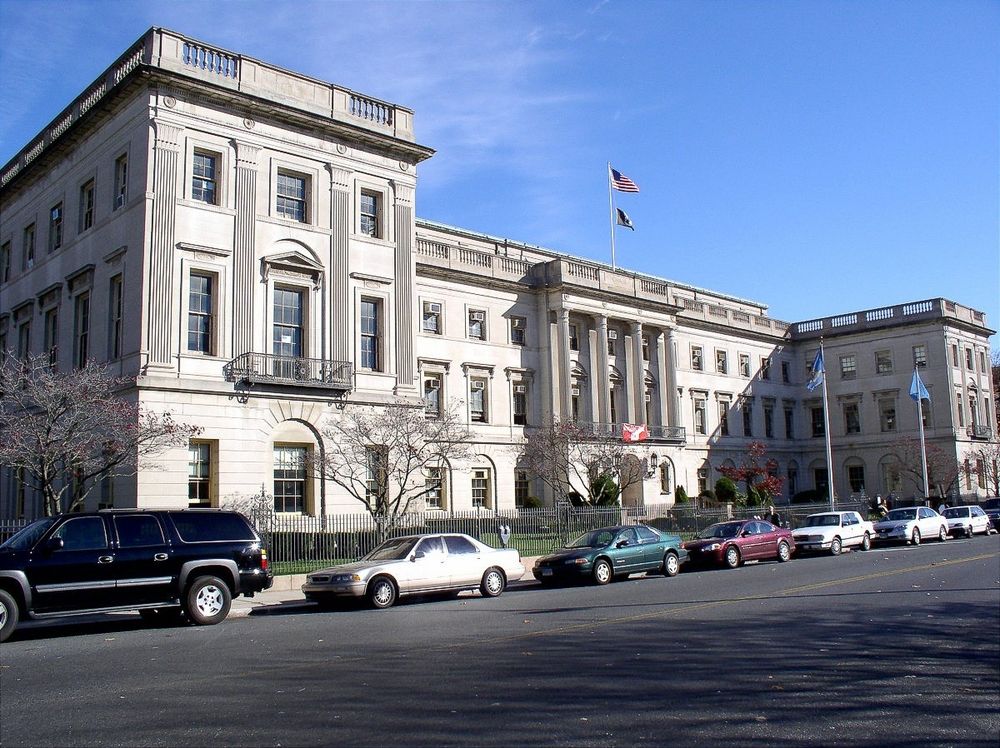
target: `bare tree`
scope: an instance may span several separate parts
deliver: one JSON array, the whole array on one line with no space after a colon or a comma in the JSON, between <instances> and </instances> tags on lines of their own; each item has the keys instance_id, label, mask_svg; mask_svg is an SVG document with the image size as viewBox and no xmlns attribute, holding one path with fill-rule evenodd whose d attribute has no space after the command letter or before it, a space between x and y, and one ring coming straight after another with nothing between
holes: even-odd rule
<instances>
[{"instance_id":1,"label":"bare tree","mask_svg":"<svg viewBox=\"0 0 1000 748\"><path fill-rule=\"evenodd\" d=\"M931 493L942 498L946 497L957 484L960 472L960 465L956 456L933 443L927 442L926 453L928 480ZM893 446L899 459L898 466L901 475L907 477L915 484L917 493L923 494L923 481L921 448L919 439L905 438L896 442Z\"/></svg>"},{"instance_id":2,"label":"bare tree","mask_svg":"<svg viewBox=\"0 0 1000 748\"><path fill-rule=\"evenodd\" d=\"M557 497L579 496L585 504L617 503L620 495L644 479L646 471L646 460L638 458L620 437L601 433L588 424L565 421L529 430L518 455L519 464L531 475L545 483ZM609 492L609 480L617 487L617 492Z\"/></svg>"},{"instance_id":3,"label":"bare tree","mask_svg":"<svg viewBox=\"0 0 1000 748\"><path fill-rule=\"evenodd\" d=\"M340 486L361 503L375 521L381 536L404 514L422 506L424 497L440 487L441 474L451 464L471 457L469 432L459 421L454 404L442 409L436 417L429 417L422 406L401 399L386 405L349 405L329 419L322 429L325 453L310 465L314 472Z\"/></svg>"},{"instance_id":4,"label":"bare tree","mask_svg":"<svg viewBox=\"0 0 1000 748\"><path fill-rule=\"evenodd\" d=\"M228 495L220 502L220 508L239 512L245 516L263 536L269 537L275 531L276 517L273 494L267 491L263 484L258 492L249 496L237 493Z\"/></svg>"},{"instance_id":5,"label":"bare tree","mask_svg":"<svg viewBox=\"0 0 1000 748\"><path fill-rule=\"evenodd\" d=\"M969 455L982 465L983 474L988 488L993 496L1000 496L1000 441L992 441L970 451Z\"/></svg>"},{"instance_id":6,"label":"bare tree","mask_svg":"<svg viewBox=\"0 0 1000 748\"><path fill-rule=\"evenodd\" d=\"M22 360L8 353L0 364L0 462L12 470L26 489L41 492L45 515L81 509L91 491L105 479L134 475L140 464L149 468L155 465L145 461L172 447L182 445L202 430L198 427L179 423L167 412L161 414L143 410L125 395L135 382L134 378L111 376L106 365L92 363L65 373L52 368L48 355L32 356Z\"/></svg>"}]
</instances>

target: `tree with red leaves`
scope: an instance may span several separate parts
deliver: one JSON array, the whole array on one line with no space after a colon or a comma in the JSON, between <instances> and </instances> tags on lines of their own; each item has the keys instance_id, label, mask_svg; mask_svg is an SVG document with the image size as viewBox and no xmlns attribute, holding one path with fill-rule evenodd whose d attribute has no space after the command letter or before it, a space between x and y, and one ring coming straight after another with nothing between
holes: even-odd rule
<instances>
[{"instance_id":1,"label":"tree with red leaves","mask_svg":"<svg viewBox=\"0 0 1000 748\"><path fill-rule=\"evenodd\" d=\"M772 459L765 459L767 448L763 442L754 441L749 444L746 458L740 466L721 466L717 468L720 473L738 484L744 483L746 502L751 505L759 504L764 505L770 503L774 496L780 494L784 479L774 474L778 464Z\"/></svg>"},{"instance_id":2,"label":"tree with red leaves","mask_svg":"<svg viewBox=\"0 0 1000 748\"><path fill-rule=\"evenodd\" d=\"M53 367L47 354L20 359L8 354L0 362L0 463L12 470L27 490L41 493L45 515L80 510L94 487L106 479L136 474L139 466L154 467L147 460L172 447L184 445L201 431L200 427L179 423L169 414L142 410L134 400L134 378L111 376L106 365L91 362L81 368L63 372Z\"/></svg>"}]
</instances>

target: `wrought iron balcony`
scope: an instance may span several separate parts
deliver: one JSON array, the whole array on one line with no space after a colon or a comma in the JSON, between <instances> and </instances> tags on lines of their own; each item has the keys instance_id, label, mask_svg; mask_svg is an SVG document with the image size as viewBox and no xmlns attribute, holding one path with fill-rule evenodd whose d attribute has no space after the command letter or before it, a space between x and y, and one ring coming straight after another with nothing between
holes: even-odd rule
<instances>
[{"instance_id":1,"label":"wrought iron balcony","mask_svg":"<svg viewBox=\"0 0 1000 748\"><path fill-rule=\"evenodd\" d=\"M992 430L989 426L983 425L975 425L968 428L967 432L970 437L974 439L989 440L992 438Z\"/></svg>"},{"instance_id":2,"label":"wrought iron balcony","mask_svg":"<svg viewBox=\"0 0 1000 748\"><path fill-rule=\"evenodd\" d=\"M350 362L250 352L241 354L225 365L224 372L227 381L254 384L260 383L344 390L352 389L353 370Z\"/></svg>"},{"instance_id":3,"label":"wrought iron balcony","mask_svg":"<svg viewBox=\"0 0 1000 748\"><path fill-rule=\"evenodd\" d=\"M652 425L646 425L649 433L648 441L655 442L667 442L681 444L686 443L686 427ZM601 423L595 422L590 424L580 423L581 427L589 426L593 428L594 433L599 436L622 437L622 423Z\"/></svg>"}]
</instances>

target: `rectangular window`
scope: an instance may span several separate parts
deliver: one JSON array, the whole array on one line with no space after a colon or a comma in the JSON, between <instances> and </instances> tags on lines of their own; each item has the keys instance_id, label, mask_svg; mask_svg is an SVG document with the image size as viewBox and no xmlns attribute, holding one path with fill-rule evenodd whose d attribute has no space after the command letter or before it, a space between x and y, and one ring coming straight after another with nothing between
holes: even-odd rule
<instances>
[{"instance_id":1,"label":"rectangular window","mask_svg":"<svg viewBox=\"0 0 1000 748\"><path fill-rule=\"evenodd\" d=\"M840 370L842 379L852 379L856 378L857 372L857 364L856 357L853 353L849 355L844 355L840 357Z\"/></svg>"},{"instance_id":2,"label":"rectangular window","mask_svg":"<svg viewBox=\"0 0 1000 748\"><path fill-rule=\"evenodd\" d=\"M73 361L76 368L82 368L86 365L89 354L90 293L86 292L80 294L75 298L74 311L74 338Z\"/></svg>"},{"instance_id":3,"label":"rectangular window","mask_svg":"<svg viewBox=\"0 0 1000 748\"><path fill-rule=\"evenodd\" d=\"M609 356L616 356L616 351L615 351L618 338L618 331L616 330L609 329L607 335L607 351Z\"/></svg>"},{"instance_id":4,"label":"rectangular window","mask_svg":"<svg viewBox=\"0 0 1000 748\"><path fill-rule=\"evenodd\" d=\"M765 431L765 438L774 438L774 426L773 422L774 418L774 409L773 405L765 403L763 408Z\"/></svg>"},{"instance_id":5,"label":"rectangular window","mask_svg":"<svg viewBox=\"0 0 1000 748\"><path fill-rule=\"evenodd\" d=\"M58 307L53 307L46 310L44 314L44 328L43 330L45 350L48 356L49 366L54 368L57 364L58 332Z\"/></svg>"},{"instance_id":6,"label":"rectangular window","mask_svg":"<svg viewBox=\"0 0 1000 748\"><path fill-rule=\"evenodd\" d=\"M307 180L305 176L279 170L277 174L277 188L276 211L278 216L303 223L308 221L307 208Z\"/></svg>"},{"instance_id":7,"label":"rectangular window","mask_svg":"<svg viewBox=\"0 0 1000 748\"><path fill-rule=\"evenodd\" d=\"M890 374L893 372L893 363L890 351L878 351L875 353L876 363L876 373L881 375Z\"/></svg>"},{"instance_id":8,"label":"rectangular window","mask_svg":"<svg viewBox=\"0 0 1000 748\"><path fill-rule=\"evenodd\" d=\"M523 317L510 317L510 340L513 345L526 346L526 327L527 320Z\"/></svg>"},{"instance_id":9,"label":"rectangular window","mask_svg":"<svg viewBox=\"0 0 1000 748\"><path fill-rule=\"evenodd\" d=\"M965 348L965 355L966 369L971 370L974 368L973 357L973 348Z\"/></svg>"},{"instance_id":10,"label":"rectangular window","mask_svg":"<svg viewBox=\"0 0 1000 748\"><path fill-rule=\"evenodd\" d=\"M17 352L20 359L25 360L31 352L30 329L30 320L27 320L18 325L18 348Z\"/></svg>"},{"instance_id":11,"label":"rectangular window","mask_svg":"<svg viewBox=\"0 0 1000 748\"><path fill-rule=\"evenodd\" d=\"M794 408L784 408L785 434L786 439L794 439Z\"/></svg>"},{"instance_id":12,"label":"rectangular window","mask_svg":"<svg viewBox=\"0 0 1000 748\"><path fill-rule=\"evenodd\" d=\"M527 471L521 470L516 470L514 478L514 489L515 507L522 508L527 505L530 492L530 483Z\"/></svg>"},{"instance_id":13,"label":"rectangular window","mask_svg":"<svg viewBox=\"0 0 1000 748\"><path fill-rule=\"evenodd\" d=\"M212 503L211 491L212 483L211 460L211 443L192 441L189 445L189 476L188 480L189 494L189 507L211 507Z\"/></svg>"},{"instance_id":14,"label":"rectangular window","mask_svg":"<svg viewBox=\"0 0 1000 748\"><path fill-rule=\"evenodd\" d=\"M361 367L373 371L381 371L381 303L377 300L364 297L361 301L361 327L360 331L361 341Z\"/></svg>"},{"instance_id":15,"label":"rectangular window","mask_svg":"<svg viewBox=\"0 0 1000 748\"><path fill-rule=\"evenodd\" d=\"M716 369L718 373L724 374L728 374L728 356L727 351L721 350L716 350L715 354L716 360Z\"/></svg>"},{"instance_id":16,"label":"rectangular window","mask_svg":"<svg viewBox=\"0 0 1000 748\"><path fill-rule=\"evenodd\" d=\"M123 318L123 276L119 274L112 277L110 281L109 300L109 343L108 354L110 360L115 360L120 358L122 354Z\"/></svg>"},{"instance_id":17,"label":"rectangular window","mask_svg":"<svg viewBox=\"0 0 1000 748\"><path fill-rule=\"evenodd\" d=\"M857 494L865 492L865 475L864 466L860 465L848 465L848 478L851 492Z\"/></svg>"},{"instance_id":18,"label":"rectangular window","mask_svg":"<svg viewBox=\"0 0 1000 748\"><path fill-rule=\"evenodd\" d=\"M4 283L8 282L10 278L11 258L11 243L8 241L0 245L0 283Z\"/></svg>"},{"instance_id":19,"label":"rectangular window","mask_svg":"<svg viewBox=\"0 0 1000 748\"><path fill-rule=\"evenodd\" d=\"M704 398L695 398L693 403L694 407L694 423L695 433L702 435L707 434L706 401Z\"/></svg>"},{"instance_id":20,"label":"rectangular window","mask_svg":"<svg viewBox=\"0 0 1000 748\"><path fill-rule=\"evenodd\" d=\"M825 436L824 412L822 406L815 406L810 408L811 420L811 429L812 437L821 437Z\"/></svg>"},{"instance_id":21,"label":"rectangular window","mask_svg":"<svg viewBox=\"0 0 1000 748\"><path fill-rule=\"evenodd\" d=\"M439 418L441 414L443 376L438 373L433 373L424 375L424 381L423 392L425 403L425 413L428 418Z\"/></svg>"},{"instance_id":22,"label":"rectangular window","mask_svg":"<svg viewBox=\"0 0 1000 748\"><path fill-rule=\"evenodd\" d=\"M36 233L35 224L31 224L25 228L23 234L22 261L21 268L23 272L33 267L35 259L35 237Z\"/></svg>"},{"instance_id":23,"label":"rectangular window","mask_svg":"<svg viewBox=\"0 0 1000 748\"><path fill-rule=\"evenodd\" d=\"M786 384L790 383L790 367L788 361L781 361L781 370L782 382Z\"/></svg>"},{"instance_id":24,"label":"rectangular window","mask_svg":"<svg viewBox=\"0 0 1000 748\"><path fill-rule=\"evenodd\" d=\"M218 205L218 183L217 171L218 155L197 150L193 153L192 170L191 199L213 205Z\"/></svg>"},{"instance_id":25,"label":"rectangular window","mask_svg":"<svg viewBox=\"0 0 1000 748\"><path fill-rule=\"evenodd\" d=\"M765 381L770 380L770 372L771 362L769 357L761 357L760 379Z\"/></svg>"},{"instance_id":26,"label":"rectangular window","mask_svg":"<svg viewBox=\"0 0 1000 748\"><path fill-rule=\"evenodd\" d=\"M388 450L383 447L372 447L367 450L366 465L366 500L377 505L383 504L388 496Z\"/></svg>"},{"instance_id":27,"label":"rectangular window","mask_svg":"<svg viewBox=\"0 0 1000 748\"><path fill-rule=\"evenodd\" d=\"M208 355L213 355L213 335L214 285L212 276L204 273L192 272L190 276L188 317L188 350Z\"/></svg>"},{"instance_id":28,"label":"rectangular window","mask_svg":"<svg viewBox=\"0 0 1000 748\"><path fill-rule=\"evenodd\" d=\"M985 374L988 371L986 361L986 355L984 351L980 350L979 353L980 371Z\"/></svg>"},{"instance_id":29,"label":"rectangular window","mask_svg":"<svg viewBox=\"0 0 1000 748\"><path fill-rule=\"evenodd\" d=\"M845 430L846 434L857 434L861 432L859 405L853 402L851 403L845 403L843 407L844 411L845 425Z\"/></svg>"},{"instance_id":30,"label":"rectangular window","mask_svg":"<svg viewBox=\"0 0 1000 748\"><path fill-rule=\"evenodd\" d=\"M880 422L881 432L896 432L896 405L894 400L883 399L879 402Z\"/></svg>"},{"instance_id":31,"label":"rectangular window","mask_svg":"<svg viewBox=\"0 0 1000 748\"><path fill-rule=\"evenodd\" d=\"M691 351L691 368L696 371L703 371L703 349L699 346L692 346Z\"/></svg>"},{"instance_id":32,"label":"rectangular window","mask_svg":"<svg viewBox=\"0 0 1000 748\"><path fill-rule=\"evenodd\" d=\"M380 227L380 194L371 191L363 190L360 196L360 228L362 234L375 238L382 238Z\"/></svg>"},{"instance_id":33,"label":"rectangular window","mask_svg":"<svg viewBox=\"0 0 1000 748\"><path fill-rule=\"evenodd\" d=\"M62 245L62 232L63 210L62 203L60 203L50 209L48 241L48 250L50 253L59 249Z\"/></svg>"},{"instance_id":34,"label":"rectangular window","mask_svg":"<svg viewBox=\"0 0 1000 748\"><path fill-rule=\"evenodd\" d=\"M488 403L486 391L487 384L487 380L483 378L474 378L470 380L470 407L471 421L479 423L488 423Z\"/></svg>"},{"instance_id":35,"label":"rectangular window","mask_svg":"<svg viewBox=\"0 0 1000 748\"><path fill-rule=\"evenodd\" d=\"M272 354L277 357L273 364L273 375L282 379L297 379L298 368L294 359L299 358L303 355L304 343L304 295L301 290L277 287L273 289Z\"/></svg>"},{"instance_id":36,"label":"rectangular window","mask_svg":"<svg viewBox=\"0 0 1000 748\"><path fill-rule=\"evenodd\" d=\"M90 229L94 224L95 188L95 184L94 180L90 180L80 187L80 228L81 232Z\"/></svg>"},{"instance_id":37,"label":"rectangular window","mask_svg":"<svg viewBox=\"0 0 1000 748\"><path fill-rule=\"evenodd\" d=\"M643 361L650 361L650 337L647 335L641 335L641 355Z\"/></svg>"},{"instance_id":38,"label":"rectangular window","mask_svg":"<svg viewBox=\"0 0 1000 748\"><path fill-rule=\"evenodd\" d=\"M482 310L468 310L468 338L478 340L486 340L486 312Z\"/></svg>"},{"instance_id":39,"label":"rectangular window","mask_svg":"<svg viewBox=\"0 0 1000 748\"><path fill-rule=\"evenodd\" d=\"M127 187L128 165L127 153L115 160L114 171L114 201L113 210L116 210L124 206L127 200Z\"/></svg>"},{"instance_id":40,"label":"rectangular window","mask_svg":"<svg viewBox=\"0 0 1000 748\"><path fill-rule=\"evenodd\" d=\"M718 405L719 417L719 428L721 436L728 436L730 432L729 430L728 415L730 404L728 401L719 401Z\"/></svg>"},{"instance_id":41,"label":"rectangular window","mask_svg":"<svg viewBox=\"0 0 1000 748\"><path fill-rule=\"evenodd\" d=\"M578 328L576 324L569 324L569 345L571 351L579 351L580 349L579 345Z\"/></svg>"},{"instance_id":42,"label":"rectangular window","mask_svg":"<svg viewBox=\"0 0 1000 748\"><path fill-rule=\"evenodd\" d=\"M618 424L616 396L616 389L612 386L609 390L609 405L611 424Z\"/></svg>"},{"instance_id":43,"label":"rectangular window","mask_svg":"<svg viewBox=\"0 0 1000 748\"><path fill-rule=\"evenodd\" d=\"M930 401L925 399L921 399L920 403L921 415L924 427L929 429L930 425Z\"/></svg>"},{"instance_id":44,"label":"rectangular window","mask_svg":"<svg viewBox=\"0 0 1000 748\"><path fill-rule=\"evenodd\" d=\"M438 335L442 334L441 316L442 316L443 307L441 303L426 301L422 303L422 328L423 332Z\"/></svg>"},{"instance_id":45,"label":"rectangular window","mask_svg":"<svg viewBox=\"0 0 1000 748\"><path fill-rule=\"evenodd\" d=\"M753 410L752 403L748 400L743 400L742 407L743 435L746 437L753 437Z\"/></svg>"},{"instance_id":46,"label":"rectangular window","mask_svg":"<svg viewBox=\"0 0 1000 748\"><path fill-rule=\"evenodd\" d=\"M580 419L580 388L578 382L574 381L571 390L571 418L574 423L578 423Z\"/></svg>"},{"instance_id":47,"label":"rectangular window","mask_svg":"<svg viewBox=\"0 0 1000 748\"><path fill-rule=\"evenodd\" d=\"M739 365L740 375L744 377L750 377L750 358L749 354L740 353L738 357L739 361Z\"/></svg>"},{"instance_id":48,"label":"rectangular window","mask_svg":"<svg viewBox=\"0 0 1000 748\"><path fill-rule=\"evenodd\" d=\"M307 452L305 447L275 445L273 451L273 492L275 512L288 512L303 513L305 509L306 491L306 472L305 467Z\"/></svg>"},{"instance_id":49,"label":"rectangular window","mask_svg":"<svg viewBox=\"0 0 1000 748\"><path fill-rule=\"evenodd\" d=\"M981 458L976 458L976 466L977 484L978 488L983 489L987 488L986 479L986 465L985 460Z\"/></svg>"},{"instance_id":50,"label":"rectangular window","mask_svg":"<svg viewBox=\"0 0 1000 748\"><path fill-rule=\"evenodd\" d=\"M513 399L513 421L515 425L527 425L527 393L528 389L526 384L522 382L515 382L512 386L513 391L512 395Z\"/></svg>"},{"instance_id":51,"label":"rectangular window","mask_svg":"<svg viewBox=\"0 0 1000 748\"><path fill-rule=\"evenodd\" d=\"M958 345L953 343L951 347L952 357L952 363L954 367L959 367L959 358Z\"/></svg>"},{"instance_id":52,"label":"rectangular window","mask_svg":"<svg viewBox=\"0 0 1000 748\"><path fill-rule=\"evenodd\" d=\"M478 508L490 508L491 490L491 473L489 468L474 468L472 476L472 506Z\"/></svg>"},{"instance_id":53,"label":"rectangular window","mask_svg":"<svg viewBox=\"0 0 1000 748\"><path fill-rule=\"evenodd\" d=\"M965 417L963 403L961 394L957 392L956 397L958 424L960 428L965 428Z\"/></svg>"},{"instance_id":54,"label":"rectangular window","mask_svg":"<svg viewBox=\"0 0 1000 748\"><path fill-rule=\"evenodd\" d=\"M702 467L697 470L697 482L699 494L706 492L708 490L709 474L708 468Z\"/></svg>"},{"instance_id":55,"label":"rectangular window","mask_svg":"<svg viewBox=\"0 0 1000 748\"><path fill-rule=\"evenodd\" d=\"M926 366L927 362L927 349L926 345L921 344L912 347L913 359L913 366Z\"/></svg>"},{"instance_id":56,"label":"rectangular window","mask_svg":"<svg viewBox=\"0 0 1000 748\"><path fill-rule=\"evenodd\" d=\"M446 508L443 476L443 470L439 467L428 467L425 472L425 490L424 499L426 508L431 509L442 509Z\"/></svg>"}]
</instances>

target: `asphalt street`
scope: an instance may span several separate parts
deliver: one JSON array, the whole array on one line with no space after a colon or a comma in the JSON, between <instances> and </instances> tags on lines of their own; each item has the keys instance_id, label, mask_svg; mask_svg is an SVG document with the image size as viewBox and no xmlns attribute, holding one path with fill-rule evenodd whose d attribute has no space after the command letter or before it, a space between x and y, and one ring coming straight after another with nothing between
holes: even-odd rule
<instances>
[{"instance_id":1,"label":"asphalt street","mask_svg":"<svg viewBox=\"0 0 1000 748\"><path fill-rule=\"evenodd\" d=\"M751 564L736 570L686 571L676 578L640 577L602 587L520 585L493 600L475 596L408 602L382 612L355 606L328 612L305 608L228 620L219 626L147 628L133 615L32 627L0 646L0 737L4 745L201 746L393 745L556 746L706 745L997 745L1000 738L1000 536L824 556Z\"/></svg>"}]
</instances>

